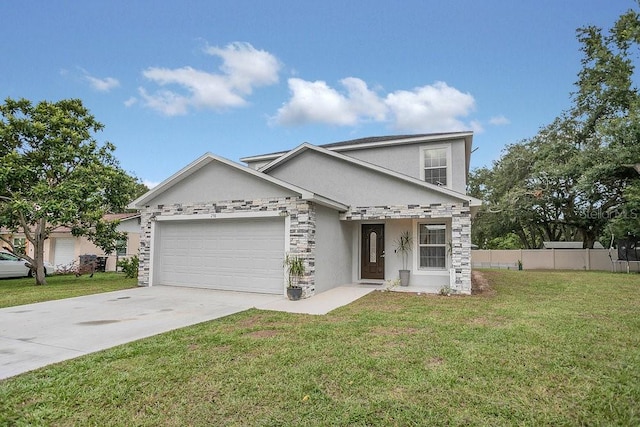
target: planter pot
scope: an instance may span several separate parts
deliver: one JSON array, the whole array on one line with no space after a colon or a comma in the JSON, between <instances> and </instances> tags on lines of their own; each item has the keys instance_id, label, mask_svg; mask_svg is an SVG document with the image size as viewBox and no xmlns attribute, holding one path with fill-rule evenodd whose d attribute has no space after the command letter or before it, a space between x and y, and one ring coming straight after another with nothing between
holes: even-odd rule
<instances>
[{"instance_id":1,"label":"planter pot","mask_svg":"<svg viewBox=\"0 0 640 427\"><path fill-rule=\"evenodd\" d=\"M399 270L400 284L402 286L409 286L410 274L410 270Z\"/></svg>"},{"instance_id":2,"label":"planter pot","mask_svg":"<svg viewBox=\"0 0 640 427\"><path fill-rule=\"evenodd\" d=\"M300 287L291 287L287 288L287 296L289 300L296 301L300 299L301 299L302 293L302 288Z\"/></svg>"}]
</instances>

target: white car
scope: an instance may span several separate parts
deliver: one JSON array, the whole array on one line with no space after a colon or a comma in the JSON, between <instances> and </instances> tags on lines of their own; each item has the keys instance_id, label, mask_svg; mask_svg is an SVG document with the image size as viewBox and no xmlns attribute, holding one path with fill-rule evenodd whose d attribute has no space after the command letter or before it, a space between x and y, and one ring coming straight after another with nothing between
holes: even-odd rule
<instances>
[{"instance_id":1,"label":"white car","mask_svg":"<svg viewBox=\"0 0 640 427\"><path fill-rule=\"evenodd\" d=\"M33 273L28 261L8 252L0 251L0 278L30 277ZM54 272L54 267L46 261L44 264L46 274Z\"/></svg>"}]
</instances>

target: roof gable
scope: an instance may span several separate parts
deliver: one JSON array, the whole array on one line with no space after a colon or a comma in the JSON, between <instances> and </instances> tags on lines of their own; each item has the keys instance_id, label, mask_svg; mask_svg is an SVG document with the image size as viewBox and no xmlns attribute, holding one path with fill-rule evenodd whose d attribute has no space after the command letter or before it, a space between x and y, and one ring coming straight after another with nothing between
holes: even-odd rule
<instances>
[{"instance_id":1,"label":"roof gable","mask_svg":"<svg viewBox=\"0 0 640 427\"><path fill-rule=\"evenodd\" d=\"M362 169L379 175L385 178L398 181L405 185L420 188L421 190L430 192L446 199L453 199L459 201L469 202L471 206L479 206L481 201L472 197L452 190L445 187L440 187L412 177L348 156L306 143L304 143L262 167L259 171L264 173L277 175L276 170L289 162L295 161L297 157L308 151L311 151L343 163L352 167ZM295 179L293 176L290 180Z\"/></svg>"},{"instance_id":2,"label":"roof gable","mask_svg":"<svg viewBox=\"0 0 640 427\"><path fill-rule=\"evenodd\" d=\"M277 197L284 196L299 196L304 200L311 200L339 210L345 210L346 206L328 199L299 187L210 153L206 153L131 203L128 207L138 209L153 203L189 203L227 200Z\"/></svg>"}]
</instances>

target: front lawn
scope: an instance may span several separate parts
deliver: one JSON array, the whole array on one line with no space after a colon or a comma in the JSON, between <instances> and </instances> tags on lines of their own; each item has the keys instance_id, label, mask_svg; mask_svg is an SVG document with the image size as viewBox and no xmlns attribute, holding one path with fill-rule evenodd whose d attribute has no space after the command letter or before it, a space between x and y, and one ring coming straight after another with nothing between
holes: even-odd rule
<instances>
[{"instance_id":1,"label":"front lawn","mask_svg":"<svg viewBox=\"0 0 640 427\"><path fill-rule=\"evenodd\" d=\"M137 287L137 279L126 279L122 273L95 273L93 277L86 275L78 277L71 275L57 275L47 276L47 286L35 286L35 278L9 279L0 279L0 308L73 297Z\"/></svg>"},{"instance_id":2,"label":"front lawn","mask_svg":"<svg viewBox=\"0 0 640 427\"><path fill-rule=\"evenodd\" d=\"M640 276L589 272L485 271L495 292L473 297L449 297L376 292L325 316L298 315L254 309L45 368L0 382L0 425L272 425L348 425L487 425L640 425Z\"/></svg>"}]
</instances>

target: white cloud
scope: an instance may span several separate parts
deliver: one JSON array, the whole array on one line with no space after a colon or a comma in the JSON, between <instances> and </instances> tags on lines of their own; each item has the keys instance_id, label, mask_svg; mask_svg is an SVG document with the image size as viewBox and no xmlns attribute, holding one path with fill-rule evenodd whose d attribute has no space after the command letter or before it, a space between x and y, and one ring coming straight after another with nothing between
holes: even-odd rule
<instances>
[{"instance_id":1,"label":"white cloud","mask_svg":"<svg viewBox=\"0 0 640 427\"><path fill-rule=\"evenodd\" d=\"M292 97L284 106L280 108L274 118L275 122L285 125L299 125L309 123L321 123L344 126L355 125L361 121L367 120L384 121L386 114L386 107L377 94L369 89L364 81L350 77L340 81L347 93L341 93L328 86L326 82L322 81L309 82L298 78L290 78L288 82Z\"/></svg>"},{"instance_id":2,"label":"white cloud","mask_svg":"<svg viewBox=\"0 0 640 427\"><path fill-rule=\"evenodd\" d=\"M483 127L481 122L476 120L473 120L469 122L470 128L474 133L483 133L484 131L484 127Z\"/></svg>"},{"instance_id":3,"label":"white cloud","mask_svg":"<svg viewBox=\"0 0 640 427\"><path fill-rule=\"evenodd\" d=\"M503 115L499 115L499 116L492 117L489 121L490 124L498 126L502 125L506 125L510 124L510 120L508 119Z\"/></svg>"},{"instance_id":4,"label":"white cloud","mask_svg":"<svg viewBox=\"0 0 640 427\"><path fill-rule=\"evenodd\" d=\"M470 94L461 92L443 82L437 82L431 85L415 88L410 91L400 90L387 95L385 102L391 111L393 127L403 131L420 132L438 132L457 131L466 129L470 126L460 120L460 117L466 117L475 107L475 100Z\"/></svg>"},{"instance_id":5,"label":"white cloud","mask_svg":"<svg viewBox=\"0 0 640 427\"><path fill-rule=\"evenodd\" d=\"M112 77L98 78L92 76L88 74L85 74L84 78L88 81L92 88L98 91L103 92L107 92L114 88L120 86L120 82L116 79Z\"/></svg>"},{"instance_id":6,"label":"white cloud","mask_svg":"<svg viewBox=\"0 0 640 427\"><path fill-rule=\"evenodd\" d=\"M160 182L147 180L148 179L144 179L142 182L147 188L152 189L160 184Z\"/></svg>"},{"instance_id":7,"label":"white cloud","mask_svg":"<svg viewBox=\"0 0 640 427\"><path fill-rule=\"evenodd\" d=\"M331 87L324 81L309 82L298 78L289 78L289 86L291 93L291 99L279 109L273 121L282 125L298 125L310 123L321 123L342 126L352 126L364 121L388 122L392 127L401 131L422 132L441 132L471 129L483 131L479 122L466 123L461 120L475 110L475 101L472 95L460 91L441 82L416 88L410 91L402 90L382 96L368 88L365 82L358 78L350 77L339 81L345 90L341 92Z\"/></svg>"},{"instance_id":8,"label":"white cloud","mask_svg":"<svg viewBox=\"0 0 640 427\"><path fill-rule=\"evenodd\" d=\"M251 44L238 42L227 45L225 48L211 47L204 50L211 55L219 57L224 61L220 68L228 78L229 83L231 87L240 92L246 94L251 94L254 86L262 86L274 84L278 82L278 73L280 65L276 57L265 51L261 50L256 50Z\"/></svg>"},{"instance_id":9,"label":"white cloud","mask_svg":"<svg viewBox=\"0 0 640 427\"><path fill-rule=\"evenodd\" d=\"M124 105L127 107L131 107L132 106L138 102L138 100L137 98L132 96L133 97L131 97L124 101Z\"/></svg>"},{"instance_id":10,"label":"white cloud","mask_svg":"<svg viewBox=\"0 0 640 427\"><path fill-rule=\"evenodd\" d=\"M251 94L254 88L277 83L280 64L276 58L268 52L256 49L248 43L232 43L224 48L208 47L204 52L222 59L222 64L219 68L223 73L212 73L187 66L175 69L150 67L142 73L144 77L161 86L178 86L182 92L166 89L162 89L149 94L145 88L139 88L139 92L146 106L169 116L186 114L191 107L197 108L218 109L240 107L247 104L245 97Z\"/></svg>"},{"instance_id":11,"label":"white cloud","mask_svg":"<svg viewBox=\"0 0 640 427\"><path fill-rule=\"evenodd\" d=\"M189 100L188 98L167 90L158 90L154 95L149 95L144 88L139 88L139 93L146 106L162 113L168 116L185 115L188 110Z\"/></svg>"}]
</instances>

